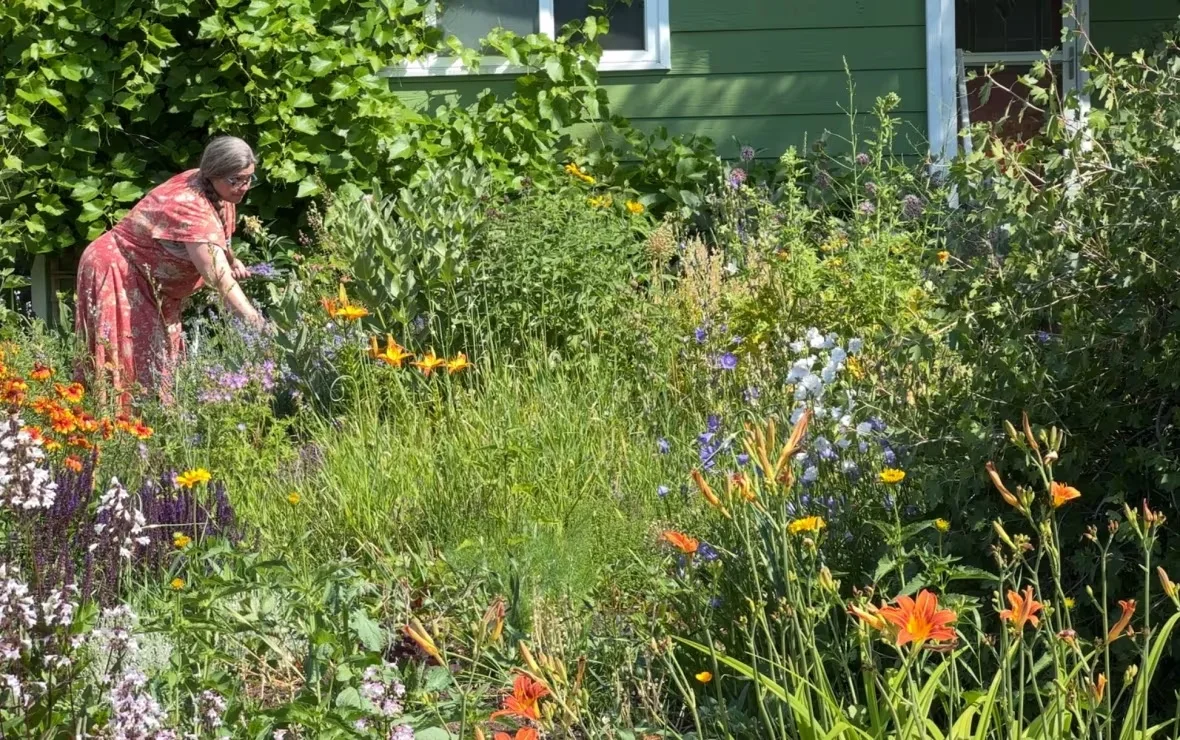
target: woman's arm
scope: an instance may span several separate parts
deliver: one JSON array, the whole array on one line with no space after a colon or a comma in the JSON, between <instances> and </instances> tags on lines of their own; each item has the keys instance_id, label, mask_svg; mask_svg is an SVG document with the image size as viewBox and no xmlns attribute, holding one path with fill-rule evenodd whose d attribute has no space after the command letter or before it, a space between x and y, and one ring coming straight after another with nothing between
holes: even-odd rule
<instances>
[{"instance_id":1,"label":"woman's arm","mask_svg":"<svg viewBox=\"0 0 1180 740\"><path fill-rule=\"evenodd\" d=\"M239 316L248 323L257 327L263 326L265 321L259 312L249 302L234 276L224 248L218 245L205 243L186 243L185 248L194 265L206 283L215 289L228 306Z\"/></svg>"}]
</instances>

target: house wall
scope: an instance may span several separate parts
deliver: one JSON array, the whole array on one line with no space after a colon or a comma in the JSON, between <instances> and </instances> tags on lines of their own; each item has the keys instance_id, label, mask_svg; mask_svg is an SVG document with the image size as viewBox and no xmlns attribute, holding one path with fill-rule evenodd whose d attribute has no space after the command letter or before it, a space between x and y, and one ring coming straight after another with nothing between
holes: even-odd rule
<instances>
[{"instance_id":1,"label":"house wall","mask_svg":"<svg viewBox=\"0 0 1180 740\"><path fill-rule=\"evenodd\" d=\"M908 153L925 150L925 49L924 0L895 0L891 2L848 0L670 0L672 70L658 73L606 73L602 78L614 110L647 131L663 125L673 134L694 133L711 137L725 157L736 157L739 144L755 146L763 157L775 158L790 145L800 145L827 130L849 136L849 81L844 69L846 61L855 84L854 107L862 113L869 112L876 98L892 91L901 95L901 108L894 114L903 121L898 148ZM486 87L507 93L512 82L494 77L393 79L407 100L428 108L449 97L467 100Z\"/></svg>"},{"instance_id":2,"label":"house wall","mask_svg":"<svg viewBox=\"0 0 1180 740\"><path fill-rule=\"evenodd\" d=\"M1180 0L1091 0L1091 40L1098 49L1109 49L1117 53L1123 54L1145 47L1149 48L1158 37L1161 30L1168 30L1175 24L1180 13Z\"/></svg>"}]
</instances>

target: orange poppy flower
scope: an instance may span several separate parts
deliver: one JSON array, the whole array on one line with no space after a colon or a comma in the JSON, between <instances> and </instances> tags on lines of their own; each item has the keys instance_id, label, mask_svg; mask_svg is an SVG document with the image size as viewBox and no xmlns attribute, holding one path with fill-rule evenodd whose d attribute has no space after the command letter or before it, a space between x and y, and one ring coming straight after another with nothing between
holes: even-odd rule
<instances>
[{"instance_id":1,"label":"orange poppy flower","mask_svg":"<svg viewBox=\"0 0 1180 740\"><path fill-rule=\"evenodd\" d=\"M36 381L44 381L49 379L55 372L49 367L38 362L34 364L34 369L30 374L30 378Z\"/></svg>"},{"instance_id":2,"label":"orange poppy flower","mask_svg":"<svg viewBox=\"0 0 1180 740\"><path fill-rule=\"evenodd\" d=\"M437 357L432 349L420 360L413 363L414 366L419 368L423 374L429 377L433 371L446 365L446 360L442 358Z\"/></svg>"},{"instance_id":3,"label":"orange poppy flower","mask_svg":"<svg viewBox=\"0 0 1180 740\"><path fill-rule=\"evenodd\" d=\"M691 536L673 530L669 530L662 533L661 538L668 542L687 555L691 555L698 551L699 541Z\"/></svg>"},{"instance_id":4,"label":"orange poppy flower","mask_svg":"<svg viewBox=\"0 0 1180 740\"><path fill-rule=\"evenodd\" d=\"M505 732L497 732L494 736L494 740L538 740L539 736L537 730L531 727L524 727L517 730L515 736L511 736Z\"/></svg>"},{"instance_id":5,"label":"orange poppy flower","mask_svg":"<svg viewBox=\"0 0 1180 740\"><path fill-rule=\"evenodd\" d=\"M1136 610L1137 606L1136 600L1133 599L1129 600L1120 600L1119 604L1122 609L1122 613L1117 622L1113 625L1108 633L1107 642L1111 643L1120 638L1128 627L1132 617ZM1126 633L1130 634L1129 629Z\"/></svg>"},{"instance_id":6,"label":"orange poppy flower","mask_svg":"<svg viewBox=\"0 0 1180 740\"><path fill-rule=\"evenodd\" d=\"M524 674L519 674L514 681L513 693L505 699L504 708L492 714L492 719L504 716L511 716L519 719L536 721L540 719L539 700L550 692L545 685Z\"/></svg>"},{"instance_id":7,"label":"orange poppy flower","mask_svg":"<svg viewBox=\"0 0 1180 740\"><path fill-rule=\"evenodd\" d=\"M466 355L461 352L454 358L446 362L446 368L449 374L453 374L469 367L470 363Z\"/></svg>"},{"instance_id":8,"label":"orange poppy flower","mask_svg":"<svg viewBox=\"0 0 1180 740\"><path fill-rule=\"evenodd\" d=\"M393 339L392 335L386 334L386 346L383 352L378 347L377 339L373 336L370 340L370 348L369 353L371 358L384 362L392 367L401 368L405 360L413 357L413 354L408 352Z\"/></svg>"},{"instance_id":9,"label":"orange poppy flower","mask_svg":"<svg viewBox=\"0 0 1180 740\"><path fill-rule=\"evenodd\" d=\"M935 641L953 641L956 636L955 630L949 626L956 618L955 611L938 609L937 595L927 590L921 590L916 601L908 596L897 597L896 604L880 608L880 615L899 629L896 645L900 646L910 642L920 644L928 640Z\"/></svg>"},{"instance_id":10,"label":"orange poppy flower","mask_svg":"<svg viewBox=\"0 0 1180 740\"><path fill-rule=\"evenodd\" d=\"M1023 596L1014 590L1008 590L1007 599L1011 608L1000 611L1000 618L1010 622L1016 632L1022 632L1026 623L1031 624L1035 629L1039 624L1039 618L1035 614L1042 609L1043 605L1035 600L1032 586L1026 586Z\"/></svg>"},{"instance_id":11,"label":"orange poppy flower","mask_svg":"<svg viewBox=\"0 0 1180 740\"><path fill-rule=\"evenodd\" d=\"M1080 491L1074 487L1054 481L1051 485L1051 495L1053 508L1058 508L1068 502L1081 497Z\"/></svg>"},{"instance_id":12,"label":"orange poppy flower","mask_svg":"<svg viewBox=\"0 0 1180 740\"><path fill-rule=\"evenodd\" d=\"M58 396L70 403L75 404L81 403L84 397L84 388L80 383L75 382L68 384L59 383L55 384L55 390Z\"/></svg>"}]
</instances>

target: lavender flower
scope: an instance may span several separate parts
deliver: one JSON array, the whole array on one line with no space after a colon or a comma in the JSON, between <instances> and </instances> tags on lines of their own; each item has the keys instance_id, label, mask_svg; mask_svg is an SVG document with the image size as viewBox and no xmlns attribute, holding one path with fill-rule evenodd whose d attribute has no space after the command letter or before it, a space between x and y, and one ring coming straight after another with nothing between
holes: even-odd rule
<instances>
[{"instance_id":1,"label":"lavender flower","mask_svg":"<svg viewBox=\"0 0 1180 740\"><path fill-rule=\"evenodd\" d=\"M707 339L707 329L703 326L697 326L694 332L695 341L699 344L704 343Z\"/></svg>"},{"instance_id":2,"label":"lavender flower","mask_svg":"<svg viewBox=\"0 0 1180 740\"><path fill-rule=\"evenodd\" d=\"M33 439L29 433L23 430L23 424L19 416L11 414L0 435L0 506L19 511L51 508L56 496L56 485L50 478L50 471L43 463L45 456L40 441Z\"/></svg>"},{"instance_id":3,"label":"lavender flower","mask_svg":"<svg viewBox=\"0 0 1180 740\"><path fill-rule=\"evenodd\" d=\"M719 558L719 554L716 549L707 542L701 541L698 547L698 553L705 562L713 562Z\"/></svg>"},{"instance_id":4,"label":"lavender flower","mask_svg":"<svg viewBox=\"0 0 1180 740\"><path fill-rule=\"evenodd\" d=\"M249 271L252 276L268 280L274 280L280 277L279 271L270 263L260 263L250 267Z\"/></svg>"},{"instance_id":5,"label":"lavender flower","mask_svg":"<svg viewBox=\"0 0 1180 740\"><path fill-rule=\"evenodd\" d=\"M111 712L107 728L113 738L120 740L156 740L164 727L166 716L159 704L146 689L147 677L135 669L123 674L111 690L108 697L111 708Z\"/></svg>"},{"instance_id":6,"label":"lavender flower","mask_svg":"<svg viewBox=\"0 0 1180 740\"><path fill-rule=\"evenodd\" d=\"M223 717L226 710L226 700L215 692L210 690L206 690L201 693L198 702L198 713L201 725L208 730L212 731L224 726Z\"/></svg>"}]
</instances>

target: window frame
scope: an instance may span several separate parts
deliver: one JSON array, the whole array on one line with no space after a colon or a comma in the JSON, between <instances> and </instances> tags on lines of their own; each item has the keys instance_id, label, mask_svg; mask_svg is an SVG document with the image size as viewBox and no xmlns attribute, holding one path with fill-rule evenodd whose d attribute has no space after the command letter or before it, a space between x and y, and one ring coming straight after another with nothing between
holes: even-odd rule
<instances>
[{"instance_id":1,"label":"window frame","mask_svg":"<svg viewBox=\"0 0 1180 740\"><path fill-rule=\"evenodd\" d=\"M597 67L600 72L648 71L670 70L671 65L669 0L644 0L645 50L604 50ZM482 56L478 71L464 66L460 58L447 55L431 54L418 60L408 61L386 69L385 74L391 77L405 77L517 75L530 71L529 67L510 63L508 59L499 55ZM538 32L552 39L556 36L554 4L557 0L536 0L538 8ZM431 0L427 9L428 17L437 18L437 2Z\"/></svg>"}]
</instances>

